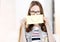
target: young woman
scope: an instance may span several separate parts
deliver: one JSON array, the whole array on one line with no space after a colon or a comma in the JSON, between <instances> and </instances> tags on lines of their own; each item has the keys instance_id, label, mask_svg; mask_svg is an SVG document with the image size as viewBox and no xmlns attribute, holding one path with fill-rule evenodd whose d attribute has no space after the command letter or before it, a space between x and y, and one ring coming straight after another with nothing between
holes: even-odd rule
<instances>
[{"instance_id":1,"label":"young woman","mask_svg":"<svg viewBox=\"0 0 60 42\"><path fill-rule=\"evenodd\" d=\"M34 42L35 41L35 42L46 42L44 41L44 38L46 38L48 33L47 33L47 29L46 29L49 24L48 24L48 20L45 18L45 16L44 16L43 8L42 8L42 5L38 1L32 1L29 10L28 10L28 14L29 16L32 16L32 15L43 15L44 18L43 19L44 20L44 23L40 23L40 24L26 24L26 19L23 19L21 23L21 26L20 26L20 35L19 35L20 37L19 37L19 42L25 42L26 41L26 42ZM22 31L23 28L24 28L25 31L24 31L24 33ZM25 37L25 41L24 41L24 38L23 37ZM22 35L25 35L22 37ZM21 34L22 32L23 34ZM47 40L47 42L49 41ZM22 28L22 27L24 27ZM22 39L21 39L22 38ZM21 41L22 40L22 41Z\"/></svg>"}]
</instances>

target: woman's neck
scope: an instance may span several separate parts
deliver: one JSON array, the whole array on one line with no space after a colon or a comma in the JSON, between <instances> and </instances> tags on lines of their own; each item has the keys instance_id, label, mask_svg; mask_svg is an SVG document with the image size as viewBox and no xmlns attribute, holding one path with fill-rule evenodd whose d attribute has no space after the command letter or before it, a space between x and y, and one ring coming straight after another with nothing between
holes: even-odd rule
<instances>
[{"instance_id":1,"label":"woman's neck","mask_svg":"<svg viewBox=\"0 0 60 42\"><path fill-rule=\"evenodd\" d=\"M34 24L34 26L39 27L41 27L37 24Z\"/></svg>"}]
</instances>

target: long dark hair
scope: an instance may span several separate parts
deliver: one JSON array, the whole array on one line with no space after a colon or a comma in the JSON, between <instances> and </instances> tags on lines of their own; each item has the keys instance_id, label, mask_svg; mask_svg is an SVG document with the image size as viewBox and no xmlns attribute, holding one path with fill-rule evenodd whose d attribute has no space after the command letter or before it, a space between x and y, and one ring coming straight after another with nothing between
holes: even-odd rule
<instances>
[{"instance_id":1,"label":"long dark hair","mask_svg":"<svg viewBox=\"0 0 60 42\"><path fill-rule=\"evenodd\" d=\"M28 15L32 15L30 14L30 10L34 5L38 5L40 9L40 14L42 14L44 16L42 5L37 1L32 1L30 7L28 11ZM39 26L40 26L42 31L47 32L45 24L45 20L44 23L39 24ZM27 29L26 27L26 32L28 32L32 31L32 26L33 28L34 24L30 24L29 24Z\"/></svg>"}]
</instances>

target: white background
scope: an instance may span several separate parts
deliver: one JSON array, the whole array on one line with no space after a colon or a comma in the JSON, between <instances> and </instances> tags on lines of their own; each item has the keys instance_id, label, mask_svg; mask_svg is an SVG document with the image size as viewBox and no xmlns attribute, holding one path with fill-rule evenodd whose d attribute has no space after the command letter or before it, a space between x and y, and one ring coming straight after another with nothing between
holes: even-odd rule
<instances>
[{"instance_id":1,"label":"white background","mask_svg":"<svg viewBox=\"0 0 60 42\"><path fill-rule=\"evenodd\" d=\"M29 5L31 1L28 0L28 1L27 0L0 0L0 42L18 42L18 36L19 36L19 27L20 27L20 22L22 18L25 17L26 14L26 15L29 7ZM55 37L58 38L60 34L60 19L59 18L60 18L60 5L59 4L60 4L60 1L59 0L55 0L55 32L57 36ZM51 10L52 10L50 7L52 7L50 5L53 5L51 3L52 0L47 0L47 1L46 0L41 0L41 2L44 9L45 16L48 17L51 20L51 17L48 16L49 13L51 15L50 13L51 13ZM44 4L44 1L46 4ZM57 42L59 42L58 40ZM48 3L50 3L48 4ZM47 9L47 8L49 8ZM47 11L49 11L47 12ZM50 5L49 4L50 4ZM44 8L45 7L45 8Z\"/></svg>"}]
</instances>

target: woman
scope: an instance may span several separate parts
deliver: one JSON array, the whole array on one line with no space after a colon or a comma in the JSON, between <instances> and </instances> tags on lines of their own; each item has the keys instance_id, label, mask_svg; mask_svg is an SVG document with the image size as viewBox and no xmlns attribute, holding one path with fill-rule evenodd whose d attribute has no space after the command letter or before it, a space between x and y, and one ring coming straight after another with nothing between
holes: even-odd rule
<instances>
[{"instance_id":1,"label":"woman","mask_svg":"<svg viewBox=\"0 0 60 42\"><path fill-rule=\"evenodd\" d=\"M47 19L44 17L43 21L44 20L44 23L40 23L40 24L29 24L30 25L26 24L26 19L23 19L21 23L21 26L20 26L20 37L19 37L19 42L24 42L23 40L25 40L25 42L33 42L33 41L36 41L36 42L46 42L44 40L45 37L47 37L47 34L48 34L49 38L48 39L51 39L51 37L49 35L48 32L49 30L47 31L46 27L47 28L48 25ZM28 10L28 15L32 16L31 15L43 15L44 16L43 8L42 8L42 5L38 1L32 1L29 10ZM22 32L22 30L24 31L24 33ZM23 33L22 35L21 33ZM24 39L23 39L24 36ZM22 28L22 27L24 27ZM24 30L23 29L24 28ZM25 35L23 36L23 35ZM25 30L25 31L24 30ZM50 33L50 32L49 33ZM21 39L22 38L22 39ZM22 41L21 41L22 40ZM50 41L51 41L51 40Z\"/></svg>"}]
</instances>

